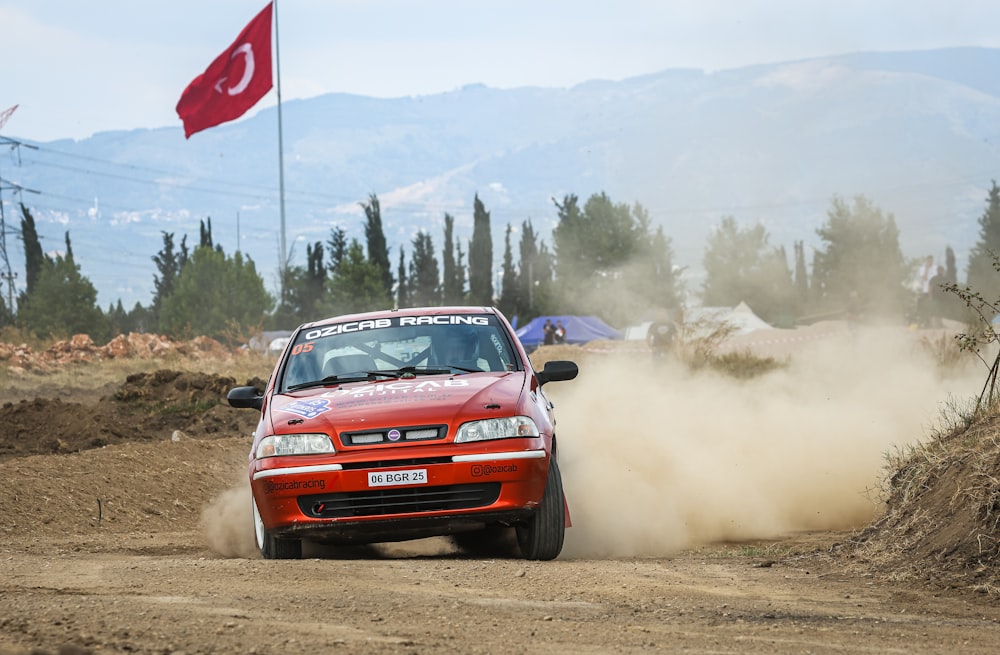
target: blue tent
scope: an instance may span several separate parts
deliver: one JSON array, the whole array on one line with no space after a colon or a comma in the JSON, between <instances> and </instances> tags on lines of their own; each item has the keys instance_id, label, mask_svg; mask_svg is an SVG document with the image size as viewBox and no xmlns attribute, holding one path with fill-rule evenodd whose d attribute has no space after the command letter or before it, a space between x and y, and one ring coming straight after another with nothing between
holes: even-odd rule
<instances>
[{"instance_id":1,"label":"blue tent","mask_svg":"<svg viewBox=\"0 0 1000 655\"><path fill-rule=\"evenodd\" d=\"M516 335L526 348L532 349L542 344L544 340L543 326L547 319L554 325L560 320L566 332L565 343L577 344L604 339L624 339L624 334L609 326L596 316L553 315L537 317L516 331Z\"/></svg>"}]
</instances>

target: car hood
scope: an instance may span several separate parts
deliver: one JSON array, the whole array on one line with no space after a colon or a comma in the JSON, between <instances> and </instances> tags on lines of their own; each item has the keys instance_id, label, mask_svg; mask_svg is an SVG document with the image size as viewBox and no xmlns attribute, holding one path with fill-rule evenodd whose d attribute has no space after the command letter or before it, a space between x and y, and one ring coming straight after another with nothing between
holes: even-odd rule
<instances>
[{"instance_id":1,"label":"car hood","mask_svg":"<svg viewBox=\"0 0 1000 655\"><path fill-rule=\"evenodd\" d=\"M525 372L483 373L452 376L423 376L412 379L383 380L345 384L337 387L304 390L292 393L274 395L270 405L271 418L276 432L285 432L285 425L294 425L296 431L312 429L333 433L358 429L375 429L380 427L425 425L458 422L484 416L512 415L516 412L525 381Z\"/></svg>"}]
</instances>

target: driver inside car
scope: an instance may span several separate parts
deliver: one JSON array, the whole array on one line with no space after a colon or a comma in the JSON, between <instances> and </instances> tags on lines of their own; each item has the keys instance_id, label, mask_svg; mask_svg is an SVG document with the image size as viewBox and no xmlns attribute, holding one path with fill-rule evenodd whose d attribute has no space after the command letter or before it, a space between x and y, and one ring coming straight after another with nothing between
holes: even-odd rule
<instances>
[{"instance_id":1,"label":"driver inside car","mask_svg":"<svg viewBox=\"0 0 1000 655\"><path fill-rule=\"evenodd\" d=\"M453 327L440 331L432 336L432 352L429 364L442 366L446 365L464 369L481 370L478 360L478 349L479 341L475 329L466 327L458 328Z\"/></svg>"}]
</instances>

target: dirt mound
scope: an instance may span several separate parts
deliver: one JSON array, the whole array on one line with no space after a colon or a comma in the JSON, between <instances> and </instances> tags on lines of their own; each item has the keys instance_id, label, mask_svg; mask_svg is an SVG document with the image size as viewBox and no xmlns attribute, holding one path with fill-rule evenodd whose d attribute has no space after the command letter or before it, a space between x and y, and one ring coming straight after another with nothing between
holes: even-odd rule
<instances>
[{"instance_id":1,"label":"dirt mound","mask_svg":"<svg viewBox=\"0 0 1000 655\"><path fill-rule=\"evenodd\" d=\"M125 382L114 395L114 400L153 408L160 406L179 405L199 406L216 404L236 383L234 378L204 373L183 372L174 370L159 370L152 373L139 373L128 376ZM262 388L264 384L262 380L250 381Z\"/></svg>"},{"instance_id":2,"label":"dirt mound","mask_svg":"<svg viewBox=\"0 0 1000 655\"><path fill-rule=\"evenodd\" d=\"M935 586L969 588L995 596L1000 594L1000 435L1000 414L993 413L974 422L969 421L914 448L890 463L893 473L885 482L886 509L884 514L838 550L886 577L921 580Z\"/></svg>"},{"instance_id":3,"label":"dirt mound","mask_svg":"<svg viewBox=\"0 0 1000 655\"><path fill-rule=\"evenodd\" d=\"M61 398L25 400L0 406L0 459L36 454L69 453L121 443L169 440L176 437L205 438L248 436L256 425L257 413L236 410L228 406L224 395L238 383L231 377L203 373L160 370L154 372L133 374L112 394L93 404L65 401ZM263 388L263 381L256 378L245 382Z\"/></svg>"},{"instance_id":4,"label":"dirt mound","mask_svg":"<svg viewBox=\"0 0 1000 655\"><path fill-rule=\"evenodd\" d=\"M190 356L222 355L227 352L227 348L217 341L206 337L198 337L185 342L179 342L161 335L137 333L117 336L103 346L96 346L90 336L83 334L74 335L71 339L59 341L43 351L35 352L26 344L14 344L0 343L0 365L16 373L28 371L49 371L68 364L127 358L161 358L167 355Z\"/></svg>"}]
</instances>

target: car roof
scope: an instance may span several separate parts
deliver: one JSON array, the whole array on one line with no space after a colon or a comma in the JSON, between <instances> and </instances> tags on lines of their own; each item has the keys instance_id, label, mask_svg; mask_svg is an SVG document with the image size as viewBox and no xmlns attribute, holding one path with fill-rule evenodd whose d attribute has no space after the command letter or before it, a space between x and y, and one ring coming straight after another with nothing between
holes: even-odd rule
<instances>
[{"instance_id":1,"label":"car roof","mask_svg":"<svg viewBox=\"0 0 1000 655\"><path fill-rule=\"evenodd\" d=\"M444 315L465 314L481 314L485 313L498 314L495 308L484 306L445 306L441 307L425 307L383 310L351 314L339 315L304 324L299 329L307 329L327 324L351 321L370 320L381 318L408 316Z\"/></svg>"}]
</instances>

